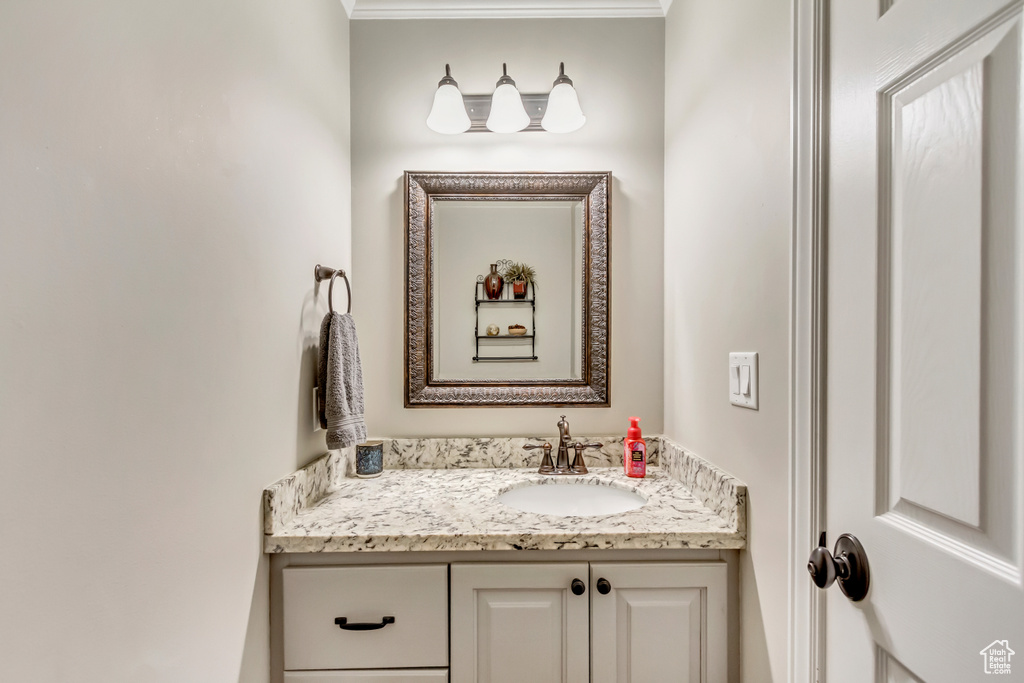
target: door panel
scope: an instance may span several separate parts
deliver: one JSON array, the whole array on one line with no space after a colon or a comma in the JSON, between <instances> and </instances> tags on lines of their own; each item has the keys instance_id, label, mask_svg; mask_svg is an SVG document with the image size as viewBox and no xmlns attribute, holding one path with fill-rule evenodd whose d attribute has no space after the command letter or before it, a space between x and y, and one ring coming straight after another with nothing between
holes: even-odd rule
<instances>
[{"instance_id":1,"label":"door panel","mask_svg":"<svg viewBox=\"0 0 1024 683\"><path fill-rule=\"evenodd\" d=\"M883 649L878 648L876 653L877 669L876 681L879 683L924 683L917 677Z\"/></svg>"},{"instance_id":2,"label":"door panel","mask_svg":"<svg viewBox=\"0 0 1024 683\"><path fill-rule=\"evenodd\" d=\"M1024 392L1024 186L1022 174L1022 3L1002 0L905 0L879 5L878 0L833 0L830 5L829 176L828 256L827 519L831 540L846 531L858 537L868 553L872 585L865 601L851 604L837 589L828 593L826 619L826 678L831 682L984 680L982 649L997 638L1024 644L1022 548Z\"/></svg>"},{"instance_id":3,"label":"door panel","mask_svg":"<svg viewBox=\"0 0 1024 683\"><path fill-rule=\"evenodd\" d=\"M892 213L888 286L880 292L880 315L888 314L888 393L883 399L888 405L888 441L880 444L879 455L887 454L889 509L904 502L974 527L980 525L979 457L981 276L982 63L976 60L965 69L948 68L916 82L892 97ZM943 225L942 235L933 228Z\"/></svg>"},{"instance_id":4,"label":"door panel","mask_svg":"<svg viewBox=\"0 0 1024 683\"><path fill-rule=\"evenodd\" d=\"M1016 193L1013 149L1018 145L1020 64L1020 19L1016 15L996 24L934 65L914 72L880 94L879 289L878 514L950 545L960 543L996 562L1010 559L1013 549L1013 457L1014 356L1015 282L1020 279L1013 245L1020 240L1012 209Z\"/></svg>"}]
</instances>

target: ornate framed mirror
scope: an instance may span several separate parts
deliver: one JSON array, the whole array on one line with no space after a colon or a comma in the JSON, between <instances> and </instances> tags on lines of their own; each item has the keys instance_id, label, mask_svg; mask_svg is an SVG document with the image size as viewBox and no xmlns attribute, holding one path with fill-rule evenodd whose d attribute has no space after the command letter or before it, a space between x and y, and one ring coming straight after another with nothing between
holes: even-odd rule
<instances>
[{"instance_id":1,"label":"ornate framed mirror","mask_svg":"<svg viewBox=\"0 0 1024 683\"><path fill-rule=\"evenodd\" d=\"M610 173L404 173L407 270L405 407L471 406L610 406Z\"/></svg>"}]
</instances>

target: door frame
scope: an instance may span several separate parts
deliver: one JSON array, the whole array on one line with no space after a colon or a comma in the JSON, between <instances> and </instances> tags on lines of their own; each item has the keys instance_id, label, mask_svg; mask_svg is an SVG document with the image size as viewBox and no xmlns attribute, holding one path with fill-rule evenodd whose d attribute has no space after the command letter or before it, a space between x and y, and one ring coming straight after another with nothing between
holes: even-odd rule
<instances>
[{"instance_id":1,"label":"door frame","mask_svg":"<svg viewBox=\"0 0 1024 683\"><path fill-rule=\"evenodd\" d=\"M825 680L825 601L806 573L807 556L826 526L826 471L827 267L829 71L829 0L792 0L794 67L792 97L793 223L791 250L790 417L789 641L788 681L817 683Z\"/></svg>"}]
</instances>

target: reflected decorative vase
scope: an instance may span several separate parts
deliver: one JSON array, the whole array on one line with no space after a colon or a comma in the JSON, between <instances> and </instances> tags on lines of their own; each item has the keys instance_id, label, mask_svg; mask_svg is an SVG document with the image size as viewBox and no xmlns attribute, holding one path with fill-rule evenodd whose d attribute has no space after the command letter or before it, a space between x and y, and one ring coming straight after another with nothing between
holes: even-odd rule
<instances>
[{"instance_id":1,"label":"reflected decorative vase","mask_svg":"<svg viewBox=\"0 0 1024 683\"><path fill-rule=\"evenodd\" d=\"M497 264L490 264L491 271L486 277L484 281L484 290L488 299L493 300L500 298L502 291L504 282L502 277L497 271Z\"/></svg>"},{"instance_id":2,"label":"reflected decorative vase","mask_svg":"<svg viewBox=\"0 0 1024 683\"><path fill-rule=\"evenodd\" d=\"M528 283L524 280L520 280L518 281L513 281L513 295L515 299L525 299L527 294L527 289Z\"/></svg>"}]
</instances>

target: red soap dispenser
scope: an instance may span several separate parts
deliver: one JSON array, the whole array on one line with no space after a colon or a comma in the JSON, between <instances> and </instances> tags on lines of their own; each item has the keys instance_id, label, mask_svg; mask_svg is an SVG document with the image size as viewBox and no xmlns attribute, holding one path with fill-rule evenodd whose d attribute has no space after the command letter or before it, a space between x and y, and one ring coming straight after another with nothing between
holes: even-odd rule
<instances>
[{"instance_id":1,"label":"red soap dispenser","mask_svg":"<svg viewBox=\"0 0 1024 683\"><path fill-rule=\"evenodd\" d=\"M628 429L624 447L624 464L625 474L630 477L639 478L645 477L647 455L645 442L641 434L638 417L629 417L630 425Z\"/></svg>"}]
</instances>

